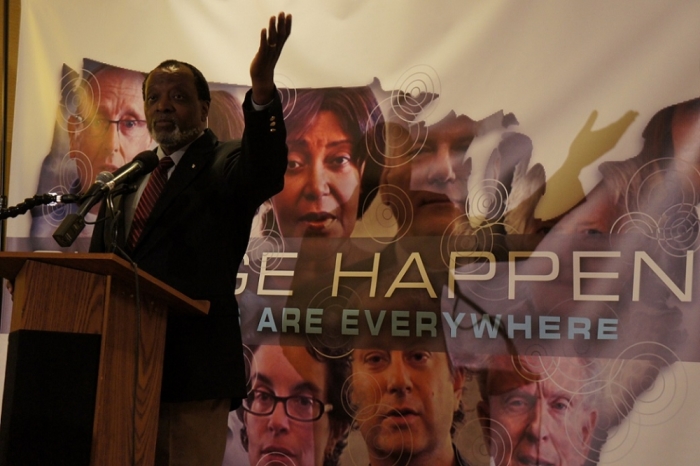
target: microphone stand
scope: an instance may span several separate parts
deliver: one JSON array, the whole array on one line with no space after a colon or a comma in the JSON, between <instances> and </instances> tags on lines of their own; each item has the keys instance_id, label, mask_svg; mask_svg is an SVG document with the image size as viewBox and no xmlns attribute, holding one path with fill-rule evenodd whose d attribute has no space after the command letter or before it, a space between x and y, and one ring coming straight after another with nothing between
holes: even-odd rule
<instances>
[{"instance_id":1,"label":"microphone stand","mask_svg":"<svg viewBox=\"0 0 700 466\"><path fill-rule=\"evenodd\" d=\"M33 196L32 198L26 198L23 202L8 208L0 208L0 220L2 220L24 214L32 208L41 205L58 204L69 204L79 202L81 196L70 194L64 194L46 193Z\"/></svg>"}]
</instances>

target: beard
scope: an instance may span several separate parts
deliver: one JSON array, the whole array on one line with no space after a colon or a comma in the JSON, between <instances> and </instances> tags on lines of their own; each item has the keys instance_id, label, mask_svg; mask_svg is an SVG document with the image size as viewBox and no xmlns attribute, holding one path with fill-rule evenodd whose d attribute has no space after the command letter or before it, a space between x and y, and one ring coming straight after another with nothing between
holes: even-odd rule
<instances>
[{"instance_id":1,"label":"beard","mask_svg":"<svg viewBox=\"0 0 700 466\"><path fill-rule=\"evenodd\" d=\"M175 128L169 131L156 131L153 127L149 128L151 136L159 145L165 148L177 147L181 147L193 141L201 132L200 128L194 127L183 131L176 123Z\"/></svg>"}]
</instances>

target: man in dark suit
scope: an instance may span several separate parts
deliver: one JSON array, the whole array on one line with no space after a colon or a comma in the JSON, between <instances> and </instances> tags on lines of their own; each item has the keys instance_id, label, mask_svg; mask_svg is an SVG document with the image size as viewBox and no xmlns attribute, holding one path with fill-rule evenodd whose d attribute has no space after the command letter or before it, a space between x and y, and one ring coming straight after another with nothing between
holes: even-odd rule
<instances>
[{"instance_id":1,"label":"man in dark suit","mask_svg":"<svg viewBox=\"0 0 700 466\"><path fill-rule=\"evenodd\" d=\"M147 125L153 138L159 145L156 151L162 163L140 186L136 193L122 198L124 216L112 220L103 212L108 221L97 223L90 248L94 252L114 250L115 242L111 238L115 226L118 233L116 243L141 268L192 298L210 300L210 315L203 317L169 316L167 330L156 460L156 465L221 465L225 446L228 411L247 395L235 290L237 269L247 247L253 216L261 203L282 189L287 162L286 134L281 105L274 83L274 69L283 46L291 31L291 16L280 13L261 34L260 47L251 65L252 88L244 101L245 129L242 141L219 142L206 125L210 102L208 85L201 72L189 64L172 60L165 61L148 74L143 87ZM163 190L155 196L151 185L162 175ZM150 213L144 216L142 206L153 197Z\"/></svg>"}]
</instances>

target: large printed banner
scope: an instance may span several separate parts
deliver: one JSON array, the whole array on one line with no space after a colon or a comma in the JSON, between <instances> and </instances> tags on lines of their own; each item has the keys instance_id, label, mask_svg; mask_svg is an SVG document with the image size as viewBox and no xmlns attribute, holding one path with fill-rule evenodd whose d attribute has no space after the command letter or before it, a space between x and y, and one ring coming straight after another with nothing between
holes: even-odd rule
<instances>
[{"instance_id":1,"label":"large printed banner","mask_svg":"<svg viewBox=\"0 0 700 466\"><path fill-rule=\"evenodd\" d=\"M585 465L696 464L700 447L694 437L700 426L700 367L698 273L700 178L700 3L687 1L449 2L398 1L180 2L127 0L118 2L23 0L10 196L11 206L38 193L80 194L101 171L113 171L153 145L145 121L141 91L144 74L165 58L175 58L195 64L209 80L213 95L208 125L220 139L239 138L244 128L240 103L249 85L247 70L267 18L281 10L295 14L294 31L278 66L277 80L288 130L289 159L283 191L260 207L245 260L239 270L237 295L248 366L249 398L230 416L225 465ZM37 206L30 215L7 222L9 250L86 251L91 231L89 224L71 248L60 248L50 236L74 204Z\"/></svg>"}]
</instances>

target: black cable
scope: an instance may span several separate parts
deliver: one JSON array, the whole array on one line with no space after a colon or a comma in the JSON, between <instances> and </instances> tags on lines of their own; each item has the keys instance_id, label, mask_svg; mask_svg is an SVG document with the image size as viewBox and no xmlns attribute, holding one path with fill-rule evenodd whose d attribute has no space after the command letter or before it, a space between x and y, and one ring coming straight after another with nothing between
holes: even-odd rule
<instances>
[{"instance_id":1,"label":"black cable","mask_svg":"<svg viewBox=\"0 0 700 466\"><path fill-rule=\"evenodd\" d=\"M136 466L136 457L137 435L136 431L137 421L138 387L140 363L139 362L141 334L141 323L142 314L141 305L138 266L123 249L115 244L115 252L129 262L134 272L134 289L135 297L134 297L136 312L136 335L134 351L134 380L132 390L133 405L132 406L132 441L131 462L132 466Z\"/></svg>"},{"instance_id":2,"label":"black cable","mask_svg":"<svg viewBox=\"0 0 700 466\"><path fill-rule=\"evenodd\" d=\"M121 213L121 211L114 211L113 195L110 195L105 201L105 206L106 210L104 219L111 218L112 222L109 234L111 241L107 248L130 263L134 272L134 297L136 312L136 336L134 352L134 380L132 388L132 397L133 401L132 410L132 439L131 462L132 466L136 466L137 432L136 434L139 372L140 366L139 361L142 326L142 315L140 295L140 284L137 264L130 256L127 252L120 247L116 240L117 236L117 218Z\"/></svg>"}]
</instances>

